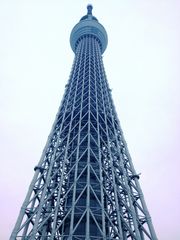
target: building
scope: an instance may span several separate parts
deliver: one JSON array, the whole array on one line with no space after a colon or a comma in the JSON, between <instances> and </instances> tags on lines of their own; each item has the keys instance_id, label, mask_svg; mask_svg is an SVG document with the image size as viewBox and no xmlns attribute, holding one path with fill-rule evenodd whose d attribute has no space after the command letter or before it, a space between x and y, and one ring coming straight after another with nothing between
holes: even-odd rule
<instances>
[{"instance_id":1,"label":"building","mask_svg":"<svg viewBox=\"0 0 180 240\"><path fill-rule=\"evenodd\" d=\"M75 57L69 81L66 87L65 93L39 164L34 168L35 173L10 239L32 240L37 239L57 240L100 239L106 240L119 239L125 240L130 239L140 240L149 239L156 240L157 238L143 196L139 183L139 176L135 171L123 135L113 103L110 89L107 82L102 59L102 54L107 46L107 34L104 28L92 14L92 6L88 4L87 13L73 29L70 38L71 47L75 54Z\"/></svg>"}]
</instances>

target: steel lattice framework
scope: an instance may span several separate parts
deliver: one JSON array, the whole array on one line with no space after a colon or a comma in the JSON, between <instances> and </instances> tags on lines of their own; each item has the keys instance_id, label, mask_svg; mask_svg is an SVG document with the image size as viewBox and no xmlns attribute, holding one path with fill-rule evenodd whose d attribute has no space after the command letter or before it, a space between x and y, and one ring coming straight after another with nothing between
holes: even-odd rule
<instances>
[{"instance_id":1,"label":"steel lattice framework","mask_svg":"<svg viewBox=\"0 0 180 240\"><path fill-rule=\"evenodd\" d=\"M75 57L69 81L66 87L64 96L39 164L35 168L35 174L22 207L16 224L11 236L11 240L17 239L30 240L38 239L65 240L99 239L106 240L114 239L125 240L131 239L138 240L150 239L157 240L149 214L144 200L142 191L139 185L139 178L134 169L112 100L103 65L102 55L107 45L107 36L104 28L91 13L93 7L89 5L87 13L74 28L71 34L71 46L75 53Z\"/></svg>"}]
</instances>

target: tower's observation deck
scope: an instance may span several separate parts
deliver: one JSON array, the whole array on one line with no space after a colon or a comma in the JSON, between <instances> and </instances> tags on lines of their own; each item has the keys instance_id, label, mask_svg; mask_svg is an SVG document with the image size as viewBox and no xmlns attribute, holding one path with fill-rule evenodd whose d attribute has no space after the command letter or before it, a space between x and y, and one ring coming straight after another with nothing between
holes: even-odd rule
<instances>
[{"instance_id":1,"label":"tower's observation deck","mask_svg":"<svg viewBox=\"0 0 180 240\"><path fill-rule=\"evenodd\" d=\"M70 37L70 41L71 47L74 53L76 50L76 48L80 39L85 36L90 35L91 35L98 39L98 40L100 44L102 54L105 50L107 46L108 40L107 34L105 28L98 22L97 18L92 15L92 5L88 5L87 8L87 15L83 16L80 20L79 23L76 24L72 30Z\"/></svg>"}]
</instances>

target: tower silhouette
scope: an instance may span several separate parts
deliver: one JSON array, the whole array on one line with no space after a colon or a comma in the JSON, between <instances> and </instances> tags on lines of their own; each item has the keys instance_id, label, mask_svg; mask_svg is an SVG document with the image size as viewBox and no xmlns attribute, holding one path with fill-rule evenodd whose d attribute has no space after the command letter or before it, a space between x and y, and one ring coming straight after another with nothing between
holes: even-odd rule
<instances>
[{"instance_id":1,"label":"tower silhouette","mask_svg":"<svg viewBox=\"0 0 180 240\"><path fill-rule=\"evenodd\" d=\"M135 172L117 116L103 66L102 55L107 46L107 34L104 28L92 14L92 6L88 4L86 14L72 30L70 38L71 47L75 54L73 66L63 99L39 163L34 169L35 173L10 239L35 240L84 240L97 239L108 240L113 239L126 240L131 239L136 240L157 239L143 196L139 183L139 175Z\"/></svg>"}]
</instances>

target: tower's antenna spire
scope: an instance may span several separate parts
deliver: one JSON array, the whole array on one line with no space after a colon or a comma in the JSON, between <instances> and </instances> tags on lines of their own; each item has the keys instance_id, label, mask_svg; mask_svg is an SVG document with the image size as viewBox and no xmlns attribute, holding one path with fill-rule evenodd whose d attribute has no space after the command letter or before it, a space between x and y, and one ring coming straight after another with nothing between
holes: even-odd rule
<instances>
[{"instance_id":1,"label":"tower's antenna spire","mask_svg":"<svg viewBox=\"0 0 180 240\"><path fill-rule=\"evenodd\" d=\"M93 7L91 4L88 4L87 7L87 13L88 15L92 15L92 11Z\"/></svg>"}]
</instances>

